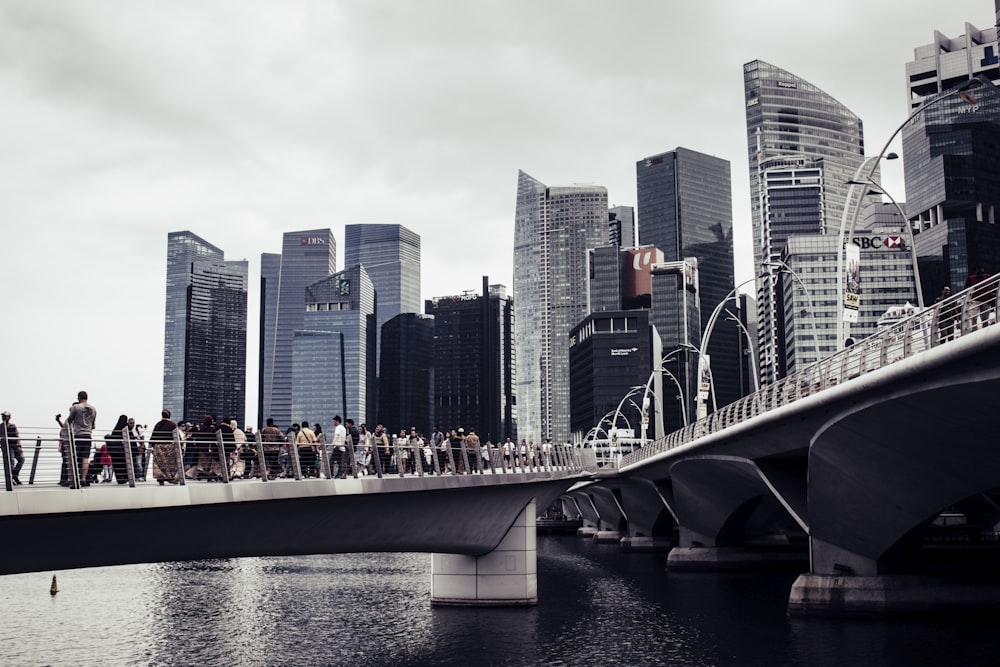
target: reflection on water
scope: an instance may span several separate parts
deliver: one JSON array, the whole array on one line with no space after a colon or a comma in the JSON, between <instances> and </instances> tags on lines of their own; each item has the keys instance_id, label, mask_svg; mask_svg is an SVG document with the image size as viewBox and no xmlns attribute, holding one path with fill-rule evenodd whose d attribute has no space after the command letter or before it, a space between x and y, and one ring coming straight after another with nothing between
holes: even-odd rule
<instances>
[{"instance_id":1,"label":"reflection on water","mask_svg":"<svg viewBox=\"0 0 1000 667\"><path fill-rule=\"evenodd\" d=\"M289 664L375 665L829 665L997 664L994 619L892 622L828 620L789 620L783 611L794 575L666 573L664 555L622 554L614 547L568 537L539 536L539 605L531 608L459 608L430 606L430 557L424 554L346 554L306 557L237 559L71 570L58 573L60 593L49 596L50 573L0 577L0 621L8 632L0 647L0 665L262 665Z\"/></svg>"}]
</instances>

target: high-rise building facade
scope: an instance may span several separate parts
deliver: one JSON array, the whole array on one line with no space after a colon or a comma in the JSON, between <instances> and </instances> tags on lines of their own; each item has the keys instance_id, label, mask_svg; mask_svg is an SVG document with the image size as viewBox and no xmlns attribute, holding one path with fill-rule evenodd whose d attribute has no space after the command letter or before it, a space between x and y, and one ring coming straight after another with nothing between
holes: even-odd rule
<instances>
[{"instance_id":1,"label":"high-rise building facade","mask_svg":"<svg viewBox=\"0 0 1000 667\"><path fill-rule=\"evenodd\" d=\"M392 434L415 427L426 436L432 432L434 413L434 317L416 313L402 313L384 323L381 334L382 350L379 361L378 404L378 413L368 415L369 420L377 420ZM375 424L369 423L369 431Z\"/></svg>"},{"instance_id":2,"label":"high-rise building facade","mask_svg":"<svg viewBox=\"0 0 1000 667\"><path fill-rule=\"evenodd\" d=\"M629 437L642 438L644 421L658 426L658 399L664 398L660 374L650 374L661 353L659 337L650 320L650 310L638 310L594 312L583 319L570 333L570 402L572 441L580 442L592 436L603 439L614 429L621 432L630 431ZM645 387L649 383L651 397L648 411L644 414L642 407L645 391L632 391L634 387ZM650 429L647 435L656 438L663 434ZM667 392L671 401L677 393L673 390ZM631 392L632 401L622 400Z\"/></svg>"},{"instance_id":3,"label":"high-rise building facade","mask_svg":"<svg viewBox=\"0 0 1000 667\"><path fill-rule=\"evenodd\" d=\"M171 410L175 417L200 422L205 415L212 415L219 419L230 417L244 423L246 395L246 362L248 265L246 261L225 261L223 251L189 231L168 233L163 406Z\"/></svg>"},{"instance_id":4,"label":"high-rise building facade","mask_svg":"<svg viewBox=\"0 0 1000 667\"><path fill-rule=\"evenodd\" d=\"M698 389L698 354L702 341L702 309L700 293L699 263L697 257L690 257L685 260L655 263L651 268L651 321L656 327L664 353L660 365L665 376L662 381L666 395L679 397L677 401L663 399L662 403L663 423L669 433L686 425L686 419L693 419ZM714 374L716 369L714 364L711 368Z\"/></svg>"},{"instance_id":5,"label":"high-rise building facade","mask_svg":"<svg viewBox=\"0 0 1000 667\"><path fill-rule=\"evenodd\" d=\"M363 267L355 265L310 285L305 289L303 322L301 328L293 332L292 351L292 367L291 422L317 421L327 425L336 414L344 419L351 418L359 425L366 420L368 386L374 374L374 289Z\"/></svg>"},{"instance_id":6,"label":"high-rise building facade","mask_svg":"<svg viewBox=\"0 0 1000 667\"><path fill-rule=\"evenodd\" d=\"M996 26L981 30L966 22L964 34L956 38L950 38L937 31L934 32L934 42L914 49L914 60L905 65L908 96L907 102L912 112L919 107L929 98L957 86L974 77L983 76L994 82L1000 81L1000 49L998 45L998 30ZM998 11L998 22L1000 22L1000 3L997 3Z\"/></svg>"},{"instance_id":7,"label":"high-rise building facade","mask_svg":"<svg viewBox=\"0 0 1000 667\"><path fill-rule=\"evenodd\" d=\"M489 285L485 276L481 293L468 292L460 295L433 298L425 302L425 312L434 317L434 421L442 428L475 428L481 440L499 443L509 437L515 441L518 436L514 389L515 359L513 332L514 306L503 285Z\"/></svg>"},{"instance_id":8,"label":"high-rise building facade","mask_svg":"<svg viewBox=\"0 0 1000 667\"><path fill-rule=\"evenodd\" d=\"M587 314L587 250L607 244L608 212L606 187L590 185L549 187L522 171L519 175L515 220L514 261L513 269L517 374L516 392L519 437L537 442L549 437L554 442L566 442L570 434L569 409L569 333Z\"/></svg>"},{"instance_id":9,"label":"high-rise building facade","mask_svg":"<svg viewBox=\"0 0 1000 667\"><path fill-rule=\"evenodd\" d=\"M757 60L744 65L745 102L755 269L757 285L758 329L760 340L760 369L763 382L770 382L782 376L785 365L784 354L777 331L784 318L777 294L778 275L776 267L787 239L796 234L838 234L851 180L864 159L863 126L861 120L844 105L808 81L768 63ZM820 328L825 339L819 344L838 347L837 328ZM829 314L836 323L836 312Z\"/></svg>"},{"instance_id":10,"label":"high-rise building facade","mask_svg":"<svg viewBox=\"0 0 1000 667\"><path fill-rule=\"evenodd\" d=\"M629 206L616 206L609 209L609 244L623 248L633 248L638 246L638 230L636 225L634 208Z\"/></svg>"},{"instance_id":11,"label":"high-rise building facade","mask_svg":"<svg viewBox=\"0 0 1000 667\"><path fill-rule=\"evenodd\" d=\"M930 303L945 284L956 290L962 288L966 277L979 265L994 273L1000 270L1000 171L996 166L1000 161L1000 90L983 78L983 84L961 95L948 91L924 99L925 110L915 116L903 131L904 172L906 185L906 213L914 226L924 301Z\"/></svg>"},{"instance_id":12,"label":"high-rise building facade","mask_svg":"<svg viewBox=\"0 0 1000 667\"><path fill-rule=\"evenodd\" d=\"M302 328L306 310L306 287L331 275L336 270L336 242L331 230L327 228L290 232L283 234L281 255L270 253L261 255L260 338L259 362L258 427L269 417L282 428L286 428L292 421L292 348L294 332Z\"/></svg>"},{"instance_id":13,"label":"high-rise building facade","mask_svg":"<svg viewBox=\"0 0 1000 667\"><path fill-rule=\"evenodd\" d=\"M835 327L840 304L836 296L836 253L838 234L795 235L788 239L781 260L787 269L776 273L778 280L777 293L783 304L779 333L785 347L787 362L786 374L796 372L827 356L829 351L822 343L829 338L823 335L831 327ZM861 290L858 322L850 325L850 337L856 341L876 332L878 320L889 310L916 301L912 256L903 232L899 230L900 222L898 214L892 216L882 204L867 207L865 219L870 226L861 225L855 230L852 243L859 248Z\"/></svg>"},{"instance_id":14,"label":"high-rise building facade","mask_svg":"<svg viewBox=\"0 0 1000 667\"><path fill-rule=\"evenodd\" d=\"M700 301L701 330L705 331L708 320L717 304L731 297L734 286L731 175L729 161L683 148L639 160L636 165L640 241L644 245L652 245L662 251L664 262L682 262L688 258L696 258ZM741 362L739 332L730 322L718 322L707 347L718 406L726 405L740 397L739 366ZM667 323L680 317L679 311L668 311L654 315L654 323L659 328L666 354L679 343L666 334ZM679 308L682 301L666 299L661 302L661 309Z\"/></svg>"}]
</instances>

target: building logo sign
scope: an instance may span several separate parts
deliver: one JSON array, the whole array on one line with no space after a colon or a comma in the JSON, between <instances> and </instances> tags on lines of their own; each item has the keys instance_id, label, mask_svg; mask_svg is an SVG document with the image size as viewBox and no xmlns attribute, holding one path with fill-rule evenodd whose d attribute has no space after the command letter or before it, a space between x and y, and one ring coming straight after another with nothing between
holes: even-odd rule
<instances>
[{"instance_id":1,"label":"building logo sign","mask_svg":"<svg viewBox=\"0 0 1000 667\"><path fill-rule=\"evenodd\" d=\"M777 85L780 88L793 89L797 89L797 84L793 82L779 81L778 80Z\"/></svg>"},{"instance_id":2,"label":"building logo sign","mask_svg":"<svg viewBox=\"0 0 1000 667\"><path fill-rule=\"evenodd\" d=\"M300 237L300 245L305 246L310 245L326 245L325 239L321 237Z\"/></svg>"},{"instance_id":3,"label":"building logo sign","mask_svg":"<svg viewBox=\"0 0 1000 667\"><path fill-rule=\"evenodd\" d=\"M746 107L749 108L758 104L759 104L759 97L755 97L750 99L746 101Z\"/></svg>"},{"instance_id":4,"label":"building logo sign","mask_svg":"<svg viewBox=\"0 0 1000 667\"><path fill-rule=\"evenodd\" d=\"M907 248L905 238L900 235L890 235L883 237L876 235L857 237L853 238L853 244L862 250L880 250L884 249L897 250L904 250Z\"/></svg>"},{"instance_id":5,"label":"building logo sign","mask_svg":"<svg viewBox=\"0 0 1000 667\"><path fill-rule=\"evenodd\" d=\"M633 347L631 348L612 348L610 352L611 352L611 356L628 356L633 353L638 351L638 347Z\"/></svg>"}]
</instances>

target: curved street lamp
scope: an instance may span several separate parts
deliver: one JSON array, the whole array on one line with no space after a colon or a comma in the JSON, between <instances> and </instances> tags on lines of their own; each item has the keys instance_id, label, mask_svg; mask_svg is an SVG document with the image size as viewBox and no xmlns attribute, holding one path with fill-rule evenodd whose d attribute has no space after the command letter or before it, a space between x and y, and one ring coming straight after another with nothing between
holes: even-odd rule
<instances>
[{"instance_id":1,"label":"curved street lamp","mask_svg":"<svg viewBox=\"0 0 1000 667\"><path fill-rule=\"evenodd\" d=\"M836 311L838 315L838 348L843 345L849 332L848 324L844 319L844 301L845 297L844 280L844 257L846 244L852 243L854 229L859 216L864 190L857 200L849 229L847 225L848 213L855 185L851 184L848 191L848 196L842 216L837 247L837 297ZM874 181L874 172L881 159L894 159L898 156L893 153L887 153L890 144L909 122L918 115L942 101L958 95L967 103L975 103L975 99L965 91L982 86L983 82L978 78L969 80L960 86L944 93L914 110L908 116L891 135L881 150L876 156L865 159L859 167L851 181L860 182L865 166L871 164L863 178L864 182ZM845 231L848 238L845 244Z\"/></svg>"},{"instance_id":2,"label":"curved street lamp","mask_svg":"<svg viewBox=\"0 0 1000 667\"><path fill-rule=\"evenodd\" d=\"M702 339L702 343L699 349L698 376L699 389L698 394L696 419L701 419L707 416L707 401L708 393L711 392L713 397L713 409L717 409L714 396L714 386L711 376L710 361L707 351L710 338L716 322L726 303L735 296L740 288L749 283L756 281L756 277L746 280L735 286L714 309L707 323ZM701 390L701 381L703 377L707 377L709 386L707 390Z\"/></svg>"}]
</instances>

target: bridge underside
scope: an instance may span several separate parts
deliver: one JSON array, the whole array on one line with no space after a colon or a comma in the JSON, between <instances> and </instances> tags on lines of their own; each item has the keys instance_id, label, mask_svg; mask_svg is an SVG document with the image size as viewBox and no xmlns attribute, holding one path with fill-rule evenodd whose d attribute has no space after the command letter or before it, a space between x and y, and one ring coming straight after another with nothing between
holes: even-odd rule
<instances>
[{"instance_id":1,"label":"bridge underside","mask_svg":"<svg viewBox=\"0 0 1000 667\"><path fill-rule=\"evenodd\" d=\"M0 574L137 563L219 558L357 552L416 552L485 555L496 548L528 504L535 498L539 507L546 507L577 480L572 478L530 480L526 478L520 483L489 484L475 481L461 485L452 478L423 479L418 486L377 479L338 480L334 488L329 480L223 484L191 484L181 487L94 488L79 490L49 488L0 495L0 529L18 548L0 550ZM106 509L128 503L133 509Z\"/></svg>"}]
</instances>

